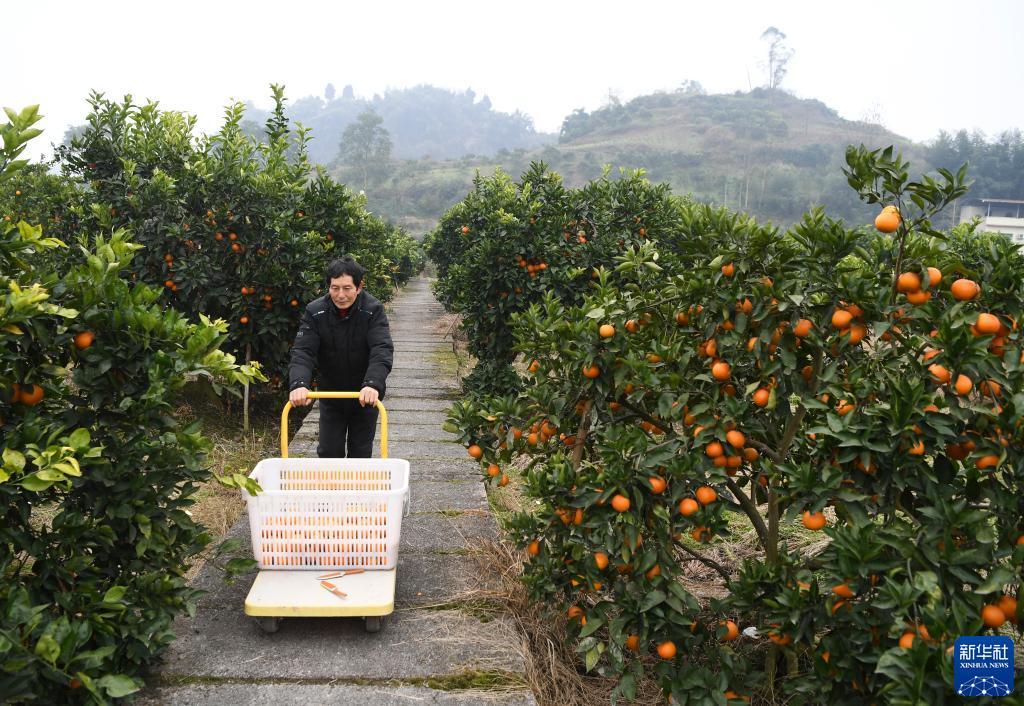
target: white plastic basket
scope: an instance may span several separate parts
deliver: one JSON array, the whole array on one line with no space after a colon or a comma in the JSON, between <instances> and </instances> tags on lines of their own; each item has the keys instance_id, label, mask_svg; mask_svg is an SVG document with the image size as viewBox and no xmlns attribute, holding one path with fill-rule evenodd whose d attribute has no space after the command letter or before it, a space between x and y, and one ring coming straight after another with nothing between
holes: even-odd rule
<instances>
[{"instance_id":1,"label":"white plastic basket","mask_svg":"<svg viewBox=\"0 0 1024 706\"><path fill-rule=\"evenodd\" d=\"M254 557L261 570L346 569L386 570L396 567L402 517L409 507L409 462L402 459L376 458L327 459L313 458L273 458L260 461L250 475L264 491L256 496L246 494Z\"/></svg>"}]
</instances>

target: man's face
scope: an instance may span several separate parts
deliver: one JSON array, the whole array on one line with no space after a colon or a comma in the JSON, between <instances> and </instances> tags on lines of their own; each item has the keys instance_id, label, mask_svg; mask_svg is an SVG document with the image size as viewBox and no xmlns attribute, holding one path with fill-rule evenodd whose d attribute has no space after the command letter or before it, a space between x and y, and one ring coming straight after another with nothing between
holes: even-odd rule
<instances>
[{"instance_id":1,"label":"man's face","mask_svg":"<svg viewBox=\"0 0 1024 706\"><path fill-rule=\"evenodd\" d=\"M341 275L341 276L330 280L329 293L331 299L337 307L347 309L352 305L361 290L362 284L358 287L355 286L350 275Z\"/></svg>"}]
</instances>

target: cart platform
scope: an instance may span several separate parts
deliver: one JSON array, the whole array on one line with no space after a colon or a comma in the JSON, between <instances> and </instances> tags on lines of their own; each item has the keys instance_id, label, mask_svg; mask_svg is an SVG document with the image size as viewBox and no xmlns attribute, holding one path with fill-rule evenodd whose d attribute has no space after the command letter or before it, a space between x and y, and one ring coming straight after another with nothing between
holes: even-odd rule
<instances>
[{"instance_id":1,"label":"cart platform","mask_svg":"<svg viewBox=\"0 0 1024 706\"><path fill-rule=\"evenodd\" d=\"M260 571L245 601L245 614L255 617L355 617L384 616L393 612L396 580L396 569L378 571L370 571L327 580L348 596L342 598L323 588L317 578L320 572L302 571Z\"/></svg>"}]
</instances>

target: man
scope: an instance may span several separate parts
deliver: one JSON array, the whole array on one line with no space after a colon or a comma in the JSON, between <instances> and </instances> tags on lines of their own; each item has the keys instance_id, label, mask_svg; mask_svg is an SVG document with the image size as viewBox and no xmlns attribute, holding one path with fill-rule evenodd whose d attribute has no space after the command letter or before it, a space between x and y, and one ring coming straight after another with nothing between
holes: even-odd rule
<instances>
[{"instance_id":1,"label":"man","mask_svg":"<svg viewBox=\"0 0 1024 706\"><path fill-rule=\"evenodd\" d=\"M328 293L307 305L292 349L289 370L290 401L293 405L304 406L313 403L308 394L316 370L320 391L359 391L359 399L321 400L320 408L318 456L324 458L371 458L378 413L375 403L384 397L387 377L392 367L394 348L387 319L382 304L362 288L364 269L349 256L331 262L327 271Z\"/></svg>"}]
</instances>

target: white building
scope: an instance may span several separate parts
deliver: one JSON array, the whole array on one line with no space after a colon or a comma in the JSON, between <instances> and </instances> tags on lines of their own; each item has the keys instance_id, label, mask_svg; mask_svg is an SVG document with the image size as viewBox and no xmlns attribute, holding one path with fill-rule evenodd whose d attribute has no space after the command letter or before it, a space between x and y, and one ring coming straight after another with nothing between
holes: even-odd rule
<instances>
[{"instance_id":1,"label":"white building","mask_svg":"<svg viewBox=\"0 0 1024 706\"><path fill-rule=\"evenodd\" d=\"M1024 245L1024 200L996 199L972 199L960 208L959 223L969 222L979 217L981 221L979 231L996 232L1005 234L1015 243Z\"/></svg>"}]
</instances>

